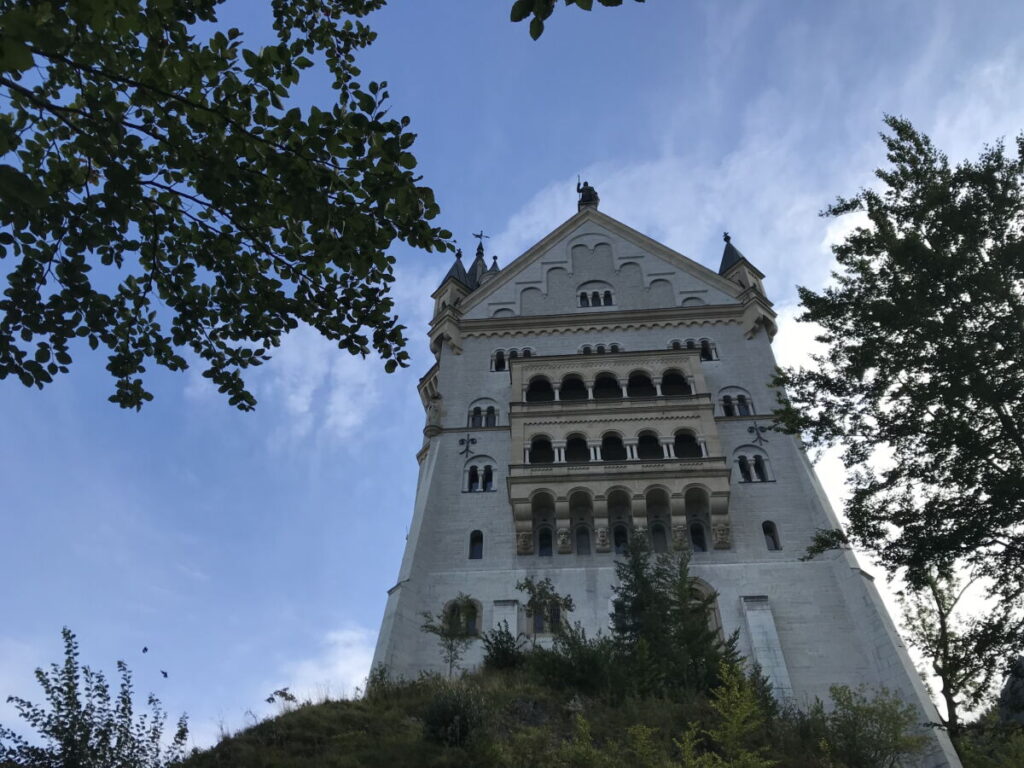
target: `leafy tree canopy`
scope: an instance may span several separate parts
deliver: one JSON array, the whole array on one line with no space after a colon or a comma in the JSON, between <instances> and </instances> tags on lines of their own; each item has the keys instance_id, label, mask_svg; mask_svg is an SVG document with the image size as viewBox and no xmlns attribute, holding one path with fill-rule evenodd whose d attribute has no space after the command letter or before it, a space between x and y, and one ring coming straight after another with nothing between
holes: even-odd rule
<instances>
[{"instance_id":1,"label":"leafy tree canopy","mask_svg":"<svg viewBox=\"0 0 1024 768\"><path fill-rule=\"evenodd\" d=\"M514 0L510 14L512 22L519 22L530 18L529 31L532 38L536 40L543 34L545 21L551 16L557 5L557 0ZM589 11L593 8L594 0L563 0L566 6L573 5L582 10ZM596 0L600 5L608 7L622 5L623 0ZM642 3L646 0L635 0L635 2Z\"/></svg>"},{"instance_id":2,"label":"leafy tree canopy","mask_svg":"<svg viewBox=\"0 0 1024 768\"><path fill-rule=\"evenodd\" d=\"M0 379L16 375L25 385L41 387L68 370L79 340L108 351L108 369L117 382L112 402L136 409L152 397L142 382L148 364L184 370L188 351L204 361L205 373L240 410L256 405L240 373L265 361L283 334L305 322L352 354L379 353L389 372L409 359L388 292L394 260L385 252L396 239L424 249L448 250L451 234L428 223L439 213L431 189L419 185L408 117L389 118L386 83L359 84L355 55L376 37L361 19L385 0L272 0L278 43L259 50L245 48L238 29L208 32L223 0L86 0L46 3L35 0L0 0L0 84L6 96L0 119L0 258L8 262L0 305ZM287 103L294 88L317 60L333 75L333 92L328 103L302 110Z\"/></svg>"},{"instance_id":3,"label":"leafy tree canopy","mask_svg":"<svg viewBox=\"0 0 1024 768\"><path fill-rule=\"evenodd\" d=\"M903 569L913 586L923 588L934 569L948 570L956 562L989 579L1005 599L1017 600L1024 580L1024 489L1019 468L1024 464L1024 134L1018 137L1016 158L999 142L987 147L978 159L951 166L946 156L905 119L887 116L884 138L890 166L876 172L882 185L836 201L824 215L866 214L867 221L833 249L838 263L833 285L820 293L801 287L802 320L818 323L828 350L808 369L782 371L780 381L789 391L779 415L786 429L802 433L812 446L842 445L845 466L852 471L847 511L851 539L878 556L891 573Z\"/></svg>"}]
</instances>

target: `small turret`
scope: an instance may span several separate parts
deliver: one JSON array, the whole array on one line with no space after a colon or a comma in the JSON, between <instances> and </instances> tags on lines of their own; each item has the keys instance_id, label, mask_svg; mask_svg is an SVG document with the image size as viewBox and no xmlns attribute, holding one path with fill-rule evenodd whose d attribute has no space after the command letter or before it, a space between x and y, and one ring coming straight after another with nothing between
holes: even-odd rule
<instances>
[{"instance_id":1,"label":"small turret","mask_svg":"<svg viewBox=\"0 0 1024 768\"><path fill-rule=\"evenodd\" d=\"M764 290L761 281L765 276L755 267L746 258L732 243L730 234L726 231L723 235L725 245L719 270L720 275L739 284L745 288L752 288L763 296Z\"/></svg>"}]
</instances>

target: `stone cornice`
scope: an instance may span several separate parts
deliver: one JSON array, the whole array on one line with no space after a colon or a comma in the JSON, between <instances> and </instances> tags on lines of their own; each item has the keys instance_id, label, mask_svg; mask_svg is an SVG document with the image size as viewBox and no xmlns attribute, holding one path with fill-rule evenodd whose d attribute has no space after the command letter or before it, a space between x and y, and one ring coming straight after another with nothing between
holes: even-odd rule
<instances>
[{"instance_id":1,"label":"stone cornice","mask_svg":"<svg viewBox=\"0 0 1024 768\"><path fill-rule=\"evenodd\" d=\"M741 304L725 304L655 309L623 310L612 312L546 315L510 316L480 319L462 319L459 325L464 337L477 336L534 336L562 333L572 334L585 332L626 330L726 324L738 324L742 322L747 305Z\"/></svg>"}]
</instances>

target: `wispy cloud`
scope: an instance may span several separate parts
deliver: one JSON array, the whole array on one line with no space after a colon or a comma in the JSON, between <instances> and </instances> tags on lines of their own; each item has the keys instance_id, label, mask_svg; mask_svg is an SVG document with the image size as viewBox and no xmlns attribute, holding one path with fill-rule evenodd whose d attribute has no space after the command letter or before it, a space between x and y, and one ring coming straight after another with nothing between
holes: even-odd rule
<instances>
[{"instance_id":1,"label":"wispy cloud","mask_svg":"<svg viewBox=\"0 0 1024 768\"><path fill-rule=\"evenodd\" d=\"M357 689L364 686L372 662L376 633L362 627L351 626L326 633L322 642L320 653L313 657L287 664L283 671L283 679L287 680L291 691L300 701L317 701L328 698L345 698L353 696Z\"/></svg>"}]
</instances>

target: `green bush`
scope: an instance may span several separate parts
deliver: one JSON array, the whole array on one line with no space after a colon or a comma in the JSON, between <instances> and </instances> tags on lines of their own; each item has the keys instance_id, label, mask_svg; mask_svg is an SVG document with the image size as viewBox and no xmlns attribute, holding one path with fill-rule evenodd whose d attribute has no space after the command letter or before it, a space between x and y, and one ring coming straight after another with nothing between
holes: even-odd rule
<instances>
[{"instance_id":1,"label":"green bush","mask_svg":"<svg viewBox=\"0 0 1024 768\"><path fill-rule=\"evenodd\" d=\"M464 746L474 731L478 729L485 719L485 709L484 700L480 692L475 686L459 681L445 681L437 682L423 715L424 735L429 741L451 747Z\"/></svg>"},{"instance_id":2,"label":"green bush","mask_svg":"<svg viewBox=\"0 0 1024 768\"><path fill-rule=\"evenodd\" d=\"M507 621L502 621L501 625L481 636L485 651L483 666L488 669L500 670L515 669L522 665L525 659L525 654L523 650L524 640L522 636L514 636L509 629Z\"/></svg>"}]
</instances>

